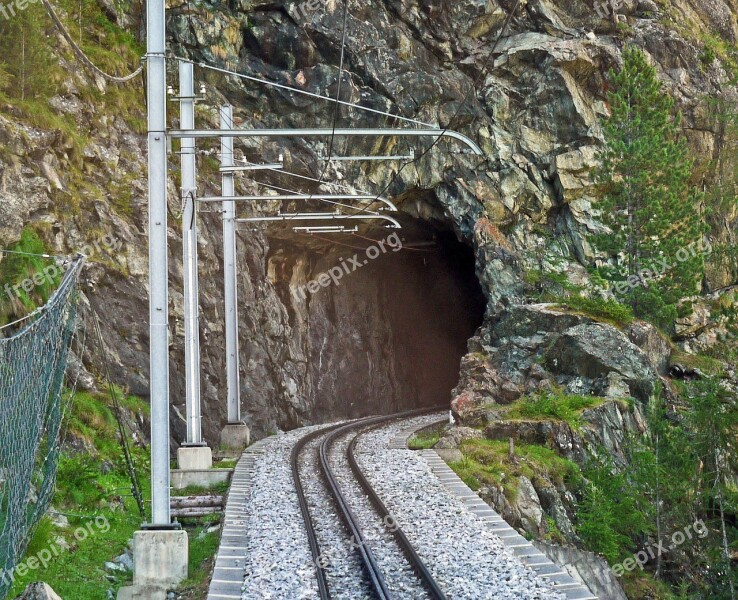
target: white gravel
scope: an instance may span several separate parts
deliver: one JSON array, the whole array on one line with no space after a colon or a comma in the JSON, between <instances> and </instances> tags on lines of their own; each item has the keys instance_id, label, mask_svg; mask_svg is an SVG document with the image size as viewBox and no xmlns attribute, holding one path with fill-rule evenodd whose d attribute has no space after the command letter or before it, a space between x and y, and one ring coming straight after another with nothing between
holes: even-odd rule
<instances>
[{"instance_id":1,"label":"white gravel","mask_svg":"<svg viewBox=\"0 0 738 600\"><path fill-rule=\"evenodd\" d=\"M439 419L435 416L404 421L364 435L357 448L358 460L367 477L448 596L449 600L560 600L564 598L505 549L499 539L442 486L421 456L409 450L388 449L390 439L413 424L433 423ZM289 458L294 443L309 432L327 426L321 425L274 437L264 444L264 453L255 460L252 483L242 517L248 534L242 600L311 600L319 598L313 562L292 479ZM331 592L336 600L371 600L355 551L322 482L314 441L303 454L301 464L302 482L308 496ZM365 535L397 600L413 600L426 598L408 565L366 497L354 488L353 476L343 458L346 439L337 442L330 457L347 500L365 530Z\"/></svg>"},{"instance_id":2,"label":"white gravel","mask_svg":"<svg viewBox=\"0 0 738 600\"><path fill-rule=\"evenodd\" d=\"M279 435L266 442L264 454L255 461L253 480L244 515L248 535L245 575L242 598L246 600L306 600L319 597L314 565L292 478L289 459L291 450L295 442L315 428L305 428L283 435Z\"/></svg>"},{"instance_id":3,"label":"white gravel","mask_svg":"<svg viewBox=\"0 0 738 600\"><path fill-rule=\"evenodd\" d=\"M561 600L565 598L505 549L499 538L489 531L480 520L466 509L461 501L447 492L422 457L409 450L389 450L389 442L394 436L415 424L431 424L439 420L437 416L416 418L363 435L357 447L357 461L368 479L395 518L450 600Z\"/></svg>"}]
</instances>

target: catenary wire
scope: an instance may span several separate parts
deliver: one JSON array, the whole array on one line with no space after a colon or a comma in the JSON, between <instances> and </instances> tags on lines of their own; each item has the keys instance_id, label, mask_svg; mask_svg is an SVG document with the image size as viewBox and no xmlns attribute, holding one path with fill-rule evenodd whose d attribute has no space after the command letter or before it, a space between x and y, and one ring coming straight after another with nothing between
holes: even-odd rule
<instances>
[{"instance_id":1,"label":"catenary wire","mask_svg":"<svg viewBox=\"0 0 738 600\"><path fill-rule=\"evenodd\" d=\"M451 128L468 101L472 93L476 91L477 86L482 79L487 73L487 69L494 56L494 54L514 15L521 1L517 0L510 12L507 16L497 36L490 52L478 75L469 87L457 109L447 125L426 150L416 156L411 160L404 163L386 186L382 190L377 197L383 196L394 184L406 167L417 162L428 154Z\"/></svg>"},{"instance_id":2,"label":"catenary wire","mask_svg":"<svg viewBox=\"0 0 738 600\"><path fill-rule=\"evenodd\" d=\"M56 27L68 43L81 62L94 73L108 81L115 83L125 83L133 79L143 72L144 65L139 66L134 72L126 76L120 77L111 75L103 71L94 64L80 48L68 32L52 6L48 0L41 0Z\"/></svg>"}]
</instances>

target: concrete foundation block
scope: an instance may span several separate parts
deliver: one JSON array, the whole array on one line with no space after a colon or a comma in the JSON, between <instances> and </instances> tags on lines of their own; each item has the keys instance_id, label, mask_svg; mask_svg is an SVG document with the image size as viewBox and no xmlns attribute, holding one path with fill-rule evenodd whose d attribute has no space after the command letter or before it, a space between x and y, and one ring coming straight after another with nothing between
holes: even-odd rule
<instances>
[{"instance_id":1,"label":"concrete foundation block","mask_svg":"<svg viewBox=\"0 0 738 600\"><path fill-rule=\"evenodd\" d=\"M213 462L212 450L207 446L183 446L178 449L177 456L177 462L179 470L206 470L212 468Z\"/></svg>"},{"instance_id":2,"label":"concrete foundation block","mask_svg":"<svg viewBox=\"0 0 738 600\"><path fill-rule=\"evenodd\" d=\"M171 486L174 490L180 490L193 486L206 488L210 488L222 483L229 483L234 469L217 469L195 470L171 470L170 482Z\"/></svg>"},{"instance_id":3,"label":"concrete foundation block","mask_svg":"<svg viewBox=\"0 0 738 600\"><path fill-rule=\"evenodd\" d=\"M133 586L123 587L118 591L117 600L167 600L167 588L160 586L148 586L135 585Z\"/></svg>"},{"instance_id":4,"label":"concrete foundation block","mask_svg":"<svg viewBox=\"0 0 738 600\"><path fill-rule=\"evenodd\" d=\"M175 587L188 577L188 539L187 532L182 530L142 530L134 533L133 553L134 565L133 586Z\"/></svg>"},{"instance_id":5,"label":"concrete foundation block","mask_svg":"<svg viewBox=\"0 0 738 600\"><path fill-rule=\"evenodd\" d=\"M250 429L244 424L227 424L221 432L220 442L222 447L231 450L242 450L250 444Z\"/></svg>"}]
</instances>

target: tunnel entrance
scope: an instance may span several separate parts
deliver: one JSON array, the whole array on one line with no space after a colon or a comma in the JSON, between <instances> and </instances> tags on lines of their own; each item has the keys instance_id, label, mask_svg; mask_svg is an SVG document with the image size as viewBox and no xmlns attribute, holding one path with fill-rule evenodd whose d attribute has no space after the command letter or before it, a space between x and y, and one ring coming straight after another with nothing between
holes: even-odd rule
<instances>
[{"instance_id":1,"label":"tunnel entrance","mask_svg":"<svg viewBox=\"0 0 738 600\"><path fill-rule=\"evenodd\" d=\"M308 420L317 422L450 404L452 390L458 382L461 357L466 353L467 342L483 321L486 301L475 273L475 258L472 248L459 241L451 228L403 215L403 229L396 232L378 228L355 235L311 236L307 247L274 245L272 255L289 284L282 287L283 302L291 307L291 324L305 349L309 403L313 410ZM342 270L341 278L326 282L331 270L336 275Z\"/></svg>"}]
</instances>

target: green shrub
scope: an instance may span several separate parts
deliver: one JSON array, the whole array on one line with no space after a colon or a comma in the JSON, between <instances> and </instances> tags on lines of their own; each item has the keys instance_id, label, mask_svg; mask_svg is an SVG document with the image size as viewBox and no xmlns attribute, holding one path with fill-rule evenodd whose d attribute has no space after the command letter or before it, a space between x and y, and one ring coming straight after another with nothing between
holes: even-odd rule
<instances>
[{"instance_id":1,"label":"green shrub","mask_svg":"<svg viewBox=\"0 0 738 600\"><path fill-rule=\"evenodd\" d=\"M609 564L613 565L621 559L633 545L630 538L619 531L618 522L619 516L613 499L607 496L605 491L594 485L589 485L579 506L577 532L584 542L587 549L605 557Z\"/></svg>"},{"instance_id":2,"label":"green shrub","mask_svg":"<svg viewBox=\"0 0 738 600\"><path fill-rule=\"evenodd\" d=\"M560 456L553 450L542 446L530 444L516 444L514 448L514 460L510 459L508 441L482 439L465 440L460 447L464 459L448 464L469 487L475 490L483 485L502 486L508 500L513 501L517 492L519 477L524 476L533 481L538 477L544 477L558 485L578 485L581 477L579 467L573 462Z\"/></svg>"}]
</instances>

